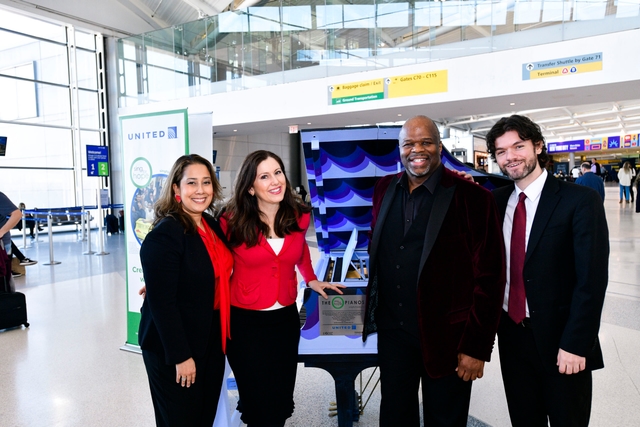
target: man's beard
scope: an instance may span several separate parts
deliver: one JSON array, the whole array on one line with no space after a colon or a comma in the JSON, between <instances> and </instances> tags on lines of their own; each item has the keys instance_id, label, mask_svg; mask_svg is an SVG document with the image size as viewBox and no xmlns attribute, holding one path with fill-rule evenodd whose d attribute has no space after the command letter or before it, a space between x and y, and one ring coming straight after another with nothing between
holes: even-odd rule
<instances>
[{"instance_id":1,"label":"man's beard","mask_svg":"<svg viewBox=\"0 0 640 427\"><path fill-rule=\"evenodd\" d=\"M514 174L506 167L504 168L500 168L503 173L507 176L515 181L518 181L525 178L535 170L538 162L537 156L532 159L522 159L524 162L524 168Z\"/></svg>"}]
</instances>

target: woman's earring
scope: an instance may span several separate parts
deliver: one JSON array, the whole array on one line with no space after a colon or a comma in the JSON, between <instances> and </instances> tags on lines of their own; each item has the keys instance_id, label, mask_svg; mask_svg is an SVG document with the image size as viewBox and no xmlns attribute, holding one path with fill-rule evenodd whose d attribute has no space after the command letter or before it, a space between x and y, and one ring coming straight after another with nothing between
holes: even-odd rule
<instances>
[{"instance_id":1,"label":"woman's earring","mask_svg":"<svg viewBox=\"0 0 640 427\"><path fill-rule=\"evenodd\" d=\"M179 203L181 203L181 199L180 195L176 194L175 196L175 200Z\"/></svg>"}]
</instances>

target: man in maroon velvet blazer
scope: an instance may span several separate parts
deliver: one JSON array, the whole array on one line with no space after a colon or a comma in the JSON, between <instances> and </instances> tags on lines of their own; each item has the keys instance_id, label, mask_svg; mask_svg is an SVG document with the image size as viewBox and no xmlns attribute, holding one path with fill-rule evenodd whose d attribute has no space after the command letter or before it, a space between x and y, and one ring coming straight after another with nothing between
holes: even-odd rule
<instances>
[{"instance_id":1,"label":"man in maroon velvet blazer","mask_svg":"<svg viewBox=\"0 0 640 427\"><path fill-rule=\"evenodd\" d=\"M370 251L370 269L363 339L370 333L377 332L381 387L380 426L420 426L418 388L421 381L425 425L452 426L466 426L472 381L483 376L484 363L490 359L500 316L505 282L504 252L498 210L490 192L443 167L440 157L442 147L437 127L428 117L418 116L406 121L399 135L400 153L405 172L382 178L376 185L373 198L373 214Z\"/></svg>"}]
</instances>

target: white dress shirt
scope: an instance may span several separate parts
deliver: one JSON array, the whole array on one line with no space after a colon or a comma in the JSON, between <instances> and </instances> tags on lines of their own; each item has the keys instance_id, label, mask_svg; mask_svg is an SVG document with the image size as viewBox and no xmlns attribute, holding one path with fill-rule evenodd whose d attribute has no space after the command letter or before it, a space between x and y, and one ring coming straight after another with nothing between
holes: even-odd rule
<instances>
[{"instance_id":1,"label":"white dress shirt","mask_svg":"<svg viewBox=\"0 0 640 427\"><path fill-rule=\"evenodd\" d=\"M268 238L267 241L277 256L279 254L283 247L285 239L283 238ZM274 305L265 309L260 310L262 311L269 311L279 309L285 307L277 301L276 301Z\"/></svg>"},{"instance_id":2,"label":"white dress shirt","mask_svg":"<svg viewBox=\"0 0 640 427\"><path fill-rule=\"evenodd\" d=\"M503 233L505 245L506 265L506 282L503 309L508 312L508 306L510 283L510 246L513 223L514 212L518 202L519 195L522 191L516 184L515 188L508 201L503 224ZM526 197L525 201L526 215L525 251L528 246L528 242L531 229L540 198L542 190L548 174L546 170L543 170L542 174L524 190ZM526 304L526 317L529 317L528 301Z\"/></svg>"}]
</instances>

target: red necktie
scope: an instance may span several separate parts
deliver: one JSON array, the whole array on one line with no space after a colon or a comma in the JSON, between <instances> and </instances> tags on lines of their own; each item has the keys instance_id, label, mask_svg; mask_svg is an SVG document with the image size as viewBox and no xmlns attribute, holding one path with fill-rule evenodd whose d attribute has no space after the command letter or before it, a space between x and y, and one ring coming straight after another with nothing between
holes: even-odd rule
<instances>
[{"instance_id":1,"label":"red necktie","mask_svg":"<svg viewBox=\"0 0 640 427\"><path fill-rule=\"evenodd\" d=\"M516 323L521 323L526 316L526 296L523 277L523 270L526 251L525 249L526 229L526 211L525 202L526 196L524 192L520 192L518 203L514 211L510 250L510 285L509 294L508 313L511 319Z\"/></svg>"}]
</instances>

